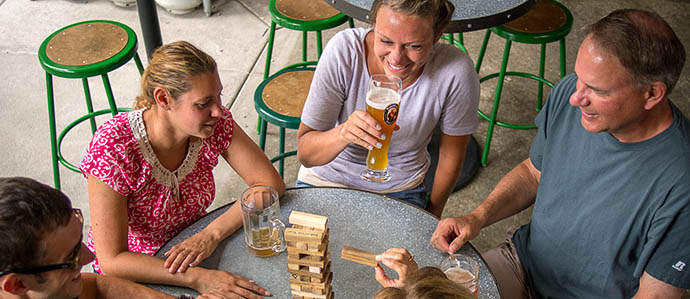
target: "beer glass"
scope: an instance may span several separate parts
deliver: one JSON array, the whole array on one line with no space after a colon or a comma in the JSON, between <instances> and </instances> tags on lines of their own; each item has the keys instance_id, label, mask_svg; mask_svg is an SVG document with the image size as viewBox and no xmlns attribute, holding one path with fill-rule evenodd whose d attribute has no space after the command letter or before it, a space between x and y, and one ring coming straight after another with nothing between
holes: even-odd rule
<instances>
[{"instance_id":1,"label":"beer glass","mask_svg":"<svg viewBox=\"0 0 690 299\"><path fill-rule=\"evenodd\" d=\"M478 291L479 271L480 267L478 262L471 257L463 254L451 254L451 255L443 259L440 265L440 269L444 272L449 279L461 285L474 295L478 295Z\"/></svg>"},{"instance_id":2,"label":"beer glass","mask_svg":"<svg viewBox=\"0 0 690 299\"><path fill-rule=\"evenodd\" d=\"M269 186L258 185L250 187L244 191L240 200L243 213L243 222L246 245L249 252L257 256L262 257L270 256L284 251L286 248L284 236L285 225L280 219L278 194L276 190Z\"/></svg>"},{"instance_id":3,"label":"beer glass","mask_svg":"<svg viewBox=\"0 0 690 299\"><path fill-rule=\"evenodd\" d=\"M374 182L385 182L390 180L390 175L387 171L388 159L388 151L390 142L396 123L400 107L400 95L402 87L402 83L400 78L383 74L372 75L369 81L366 102L367 113L374 117L381 127L381 132L387 137L380 141L382 145L380 149L375 147L368 152L366 163L368 167L360 175L363 179Z\"/></svg>"}]
</instances>

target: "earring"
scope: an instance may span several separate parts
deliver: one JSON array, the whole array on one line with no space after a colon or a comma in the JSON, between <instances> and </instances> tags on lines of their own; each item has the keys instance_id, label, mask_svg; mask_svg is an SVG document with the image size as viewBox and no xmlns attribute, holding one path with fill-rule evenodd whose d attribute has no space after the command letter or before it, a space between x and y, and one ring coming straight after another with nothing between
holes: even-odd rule
<instances>
[{"instance_id":1,"label":"earring","mask_svg":"<svg viewBox=\"0 0 690 299\"><path fill-rule=\"evenodd\" d=\"M170 110L169 106L164 106L164 110L169 111Z\"/></svg>"}]
</instances>

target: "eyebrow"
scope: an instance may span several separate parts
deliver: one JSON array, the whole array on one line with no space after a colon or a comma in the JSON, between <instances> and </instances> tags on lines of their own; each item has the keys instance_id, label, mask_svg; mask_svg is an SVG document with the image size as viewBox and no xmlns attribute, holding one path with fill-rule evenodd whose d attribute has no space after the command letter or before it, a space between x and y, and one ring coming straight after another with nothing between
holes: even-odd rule
<instances>
[{"instance_id":1,"label":"eyebrow","mask_svg":"<svg viewBox=\"0 0 690 299\"><path fill-rule=\"evenodd\" d=\"M389 40L391 39L381 33L374 31L377 36L382 39ZM424 40L412 41L406 43L402 43L405 45L414 44L422 43L427 39L422 39Z\"/></svg>"}]
</instances>

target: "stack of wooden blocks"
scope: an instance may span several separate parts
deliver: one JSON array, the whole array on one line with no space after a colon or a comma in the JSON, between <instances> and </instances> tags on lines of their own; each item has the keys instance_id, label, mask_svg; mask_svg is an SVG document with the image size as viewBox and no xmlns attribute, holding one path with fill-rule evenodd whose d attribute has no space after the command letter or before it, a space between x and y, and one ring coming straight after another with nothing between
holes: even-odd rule
<instances>
[{"instance_id":1,"label":"stack of wooden blocks","mask_svg":"<svg viewBox=\"0 0 690 299\"><path fill-rule=\"evenodd\" d=\"M331 285L333 275L330 268L329 233L327 217L296 211L292 211L288 221L293 227L285 229L285 239L287 243L288 259L288 270L290 274L290 282L293 299L309 299L313 298L324 299L333 298L334 294Z\"/></svg>"}]
</instances>

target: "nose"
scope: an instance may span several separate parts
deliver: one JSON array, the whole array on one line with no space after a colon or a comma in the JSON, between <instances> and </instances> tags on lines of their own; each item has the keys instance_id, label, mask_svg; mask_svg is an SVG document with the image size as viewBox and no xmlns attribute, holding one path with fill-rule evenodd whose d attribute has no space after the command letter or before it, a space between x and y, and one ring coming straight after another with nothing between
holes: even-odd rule
<instances>
[{"instance_id":1,"label":"nose","mask_svg":"<svg viewBox=\"0 0 690 299\"><path fill-rule=\"evenodd\" d=\"M222 116L223 112L221 107L222 105L220 98L219 100L215 102L211 110L211 117L216 118L218 118Z\"/></svg>"},{"instance_id":2,"label":"nose","mask_svg":"<svg viewBox=\"0 0 690 299\"><path fill-rule=\"evenodd\" d=\"M80 258L79 262L81 266L83 266L93 261L95 256L94 255L88 247L83 243L80 245L82 246L80 250Z\"/></svg>"},{"instance_id":3,"label":"nose","mask_svg":"<svg viewBox=\"0 0 690 299\"><path fill-rule=\"evenodd\" d=\"M583 84L578 80L576 84L576 89L574 93L570 97L569 101L572 106L585 106L589 105L589 101L586 93L587 91L586 86Z\"/></svg>"},{"instance_id":4,"label":"nose","mask_svg":"<svg viewBox=\"0 0 690 299\"><path fill-rule=\"evenodd\" d=\"M391 64L395 65L399 65L401 62L402 58L404 55L404 48L401 46L395 46L397 47L393 47L393 48L388 55L388 58Z\"/></svg>"}]
</instances>

